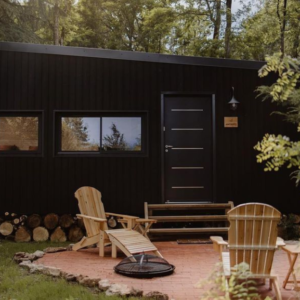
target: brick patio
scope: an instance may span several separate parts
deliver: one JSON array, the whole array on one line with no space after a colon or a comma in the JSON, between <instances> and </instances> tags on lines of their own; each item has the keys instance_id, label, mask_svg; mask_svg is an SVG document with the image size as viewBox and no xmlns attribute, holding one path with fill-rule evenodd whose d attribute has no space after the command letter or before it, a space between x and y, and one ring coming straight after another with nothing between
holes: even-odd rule
<instances>
[{"instance_id":1,"label":"brick patio","mask_svg":"<svg viewBox=\"0 0 300 300\"><path fill-rule=\"evenodd\" d=\"M59 268L64 271L72 273L85 275L94 278L108 279L113 283L121 283L142 290L146 293L152 291L159 291L169 295L170 299L183 300L200 299L203 290L194 286L199 280L204 279L210 274L214 266L218 261L218 254L213 251L212 245L178 245L177 242L156 242L155 244L167 261L176 266L175 273L169 276L150 279L136 279L123 276L114 273L113 268L124 257L122 253L118 253L118 258L114 259L109 256L110 247L106 249L108 257L102 258L98 256L98 249L94 248L75 252L60 252L52 254L46 254L43 258L39 259L37 263ZM275 253L274 270L279 276L279 282L281 286L288 269L288 260L284 251L280 250ZM291 289L293 285L289 284L287 290L281 288L283 299L298 299ZM258 288L264 295L268 295L275 298L275 294L268 290L268 285Z\"/></svg>"}]
</instances>

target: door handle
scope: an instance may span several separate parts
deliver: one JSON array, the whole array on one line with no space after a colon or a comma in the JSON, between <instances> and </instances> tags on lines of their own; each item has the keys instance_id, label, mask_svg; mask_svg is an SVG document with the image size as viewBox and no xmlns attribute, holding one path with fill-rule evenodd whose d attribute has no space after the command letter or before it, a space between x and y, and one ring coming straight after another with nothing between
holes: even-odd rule
<instances>
[{"instance_id":1,"label":"door handle","mask_svg":"<svg viewBox=\"0 0 300 300\"><path fill-rule=\"evenodd\" d=\"M170 145L165 145L166 150L168 148L172 148L174 146Z\"/></svg>"}]
</instances>

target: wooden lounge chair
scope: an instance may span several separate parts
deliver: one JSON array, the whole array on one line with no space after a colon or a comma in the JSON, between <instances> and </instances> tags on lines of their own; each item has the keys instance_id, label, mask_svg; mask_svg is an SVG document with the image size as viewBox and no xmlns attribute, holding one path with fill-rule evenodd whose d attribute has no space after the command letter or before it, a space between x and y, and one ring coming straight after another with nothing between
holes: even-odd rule
<instances>
[{"instance_id":1,"label":"wooden lounge chair","mask_svg":"<svg viewBox=\"0 0 300 300\"><path fill-rule=\"evenodd\" d=\"M214 247L220 254L223 264L224 273L227 280L230 278L230 272L231 268L243 262L247 263L251 272L251 278L270 279L270 288L273 283L275 290L277 299L281 300L281 294L277 278L271 271L275 250L279 247L285 245L283 240L277 237L277 225L281 218L281 213L276 209L269 205L258 203L250 203L237 206L227 213L230 224L228 235L228 243L221 237L212 236L209 238L213 241ZM229 249L229 252L224 252L226 245Z\"/></svg>"},{"instance_id":2,"label":"wooden lounge chair","mask_svg":"<svg viewBox=\"0 0 300 300\"><path fill-rule=\"evenodd\" d=\"M134 254L145 252L152 252L161 257L162 256L155 246L151 242L151 241L138 232L131 229L135 226L135 221L138 217L131 216L112 213L105 213L104 207L101 198L101 193L93 187L81 187L74 193L78 201L79 209L81 213L77 215L78 218L82 218L87 232L87 237L85 237L79 242L73 246L73 250L76 251L80 249L97 243L99 246L99 255L103 257L104 255L104 247L108 244L112 243L112 257L117 257L117 247L128 256L132 256ZM126 220L127 225L127 229L122 229L108 230L107 219L110 216L114 216L121 219Z\"/></svg>"}]
</instances>

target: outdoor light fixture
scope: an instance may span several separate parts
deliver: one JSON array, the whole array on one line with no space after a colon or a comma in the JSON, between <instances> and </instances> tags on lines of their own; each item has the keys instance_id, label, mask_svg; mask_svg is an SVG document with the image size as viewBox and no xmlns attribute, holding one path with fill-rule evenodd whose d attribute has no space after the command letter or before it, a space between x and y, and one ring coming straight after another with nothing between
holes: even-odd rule
<instances>
[{"instance_id":1,"label":"outdoor light fixture","mask_svg":"<svg viewBox=\"0 0 300 300\"><path fill-rule=\"evenodd\" d=\"M230 107L230 109L234 111L238 109L237 108L239 103L240 102L236 100L234 96L234 87L232 87L232 98L228 103Z\"/></svg>"}]
</instances>

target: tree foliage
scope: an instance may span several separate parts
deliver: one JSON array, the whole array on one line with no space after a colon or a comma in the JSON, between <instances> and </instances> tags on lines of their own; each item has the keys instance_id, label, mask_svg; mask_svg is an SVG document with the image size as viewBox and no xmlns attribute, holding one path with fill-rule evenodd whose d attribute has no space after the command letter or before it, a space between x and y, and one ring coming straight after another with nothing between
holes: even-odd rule
<instances>
[{"instance_id":1,"label":"tree foliage","mask_svg":"<svg viewBox=\"0 0 300 300\"><path fill-rule=\"evenodd\" d=\"M286 107L286 112L280 113L286 116L287 121L292 122L298 129L300 132L300 90L299 86L300 70L300 60L284 56L283 58L281 53L276 54L266 58L267 64L260 69L259 74L260 77L264 77L269 75L269 73L276 73L278 77L277 81L270 86L262 86L258 88L259 94L272 101L280 104ZM266 162L265 171L278 171L281 167L285 165L289 168L293 167L297 169L293 174L297 184L300 182L300 141L291 142L288 137L280 135L276 136L272 134L266 134L261 142L259 142L254 148L261 153L257 155L257 160L259 163Z\"/></svg>"},{"instance_id":2,"label":"tree foliage","mask_svg":"<svg viewBox=\"0 0 300 300\"><path fill-rule=\"evenodd\" d=\"M122 0L0 0L0 40L98 48L186 55L261 60L266 56L280 51L294 57L298 56L300 44L300 24L299 20L300 2L296 0L270 0L260 1L259 6L249 0L245 1L238 11L232 12L232 0Z\"/></svg>"},{"instance_id":3,"label":"tree foliage","mask_svg":"<svg viewBox=\"0 0 300 300\"><path fill-rule=\"evenodd\" d=\"M263 5L258 9L256 13L247 17L241 24L241 29L237 37L237 43L234 44L237 48L237 58L263 60L266 55L271 55L277 52L295 57L297 57L299 52L299 48L300 24L299 20L300 2L296 0L265 0Z\"/></svg>"},{"instance_id":4,"label":"tree foliage","mask_svg":"<svg viewBox=\"0 0 300 300\"><path fill-rule=\"evenodd\" d=\"M231 268L229 280L225 277L224 271L224 267L222 263L215 265L214 269L207 279L198 283L197 286L201 288L205 287L207 291L203 295L201 295L201 299L206 300L228 300L232 299L247 300L258 300L262 299L267 300L271 300L271 297L262 298L258 292L257 283L251 276L252 274L247 263L241 263ZM210 288L207 290L207 286Z\"/></svg>"},{"instance_id":5,"label":"tree foliage","mask_svg":"<svg viewBox=\"0 0 300 300\"><path fill-rule=\"evenodd\" d=\"M22 5L19 1L4 0L0 0L0 40L18 42L28 42L37 43L41 41L38 36L31 27L30 23L35 21L35 19L31 12L26 5Z\"/></svg>"},{"instance_id":6,"label":"tree foliage","mask_svg":"<svg viewBox=\"0 0 300 300\"><path fill-rule=\"evenodd\" d=\"M120 133L115 124L113 123L110 128L112 132L111 135L107 135L103 137L103 146L104 150L118 150L122 151L126 150L127 146L127 144L124 138L124 134Z\"/></svg>"},{"instance_id":7,"label":"tree foliage","mask_svg":"<svg viewBox=\"0 0 300 300\"><path fill-rule=\"evenodd\" d=\"M85 125L83 118L79 117L66 117L62 119L62 123L61 149L63 151L95 151L99 150L99 144L94 143L89 140L88 129L87 125Z\"/></svg>"}]
</instances>

